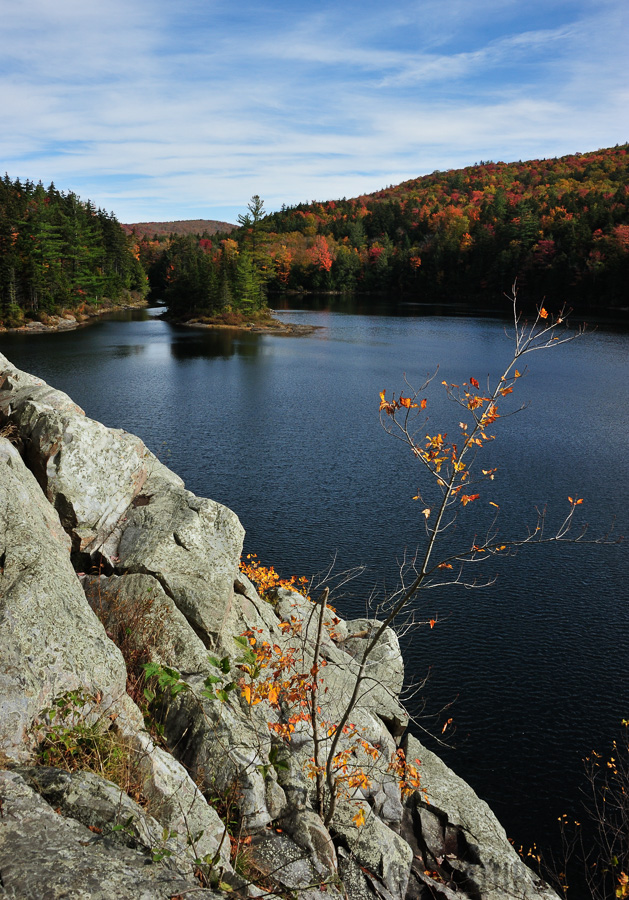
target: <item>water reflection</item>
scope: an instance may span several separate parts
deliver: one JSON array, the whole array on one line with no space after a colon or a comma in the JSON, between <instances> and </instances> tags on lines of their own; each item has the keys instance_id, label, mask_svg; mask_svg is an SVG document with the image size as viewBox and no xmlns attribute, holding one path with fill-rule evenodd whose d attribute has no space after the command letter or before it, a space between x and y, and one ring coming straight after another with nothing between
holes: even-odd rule
<instances>
[{"instance_id":1,"label":"water reflection","mask_svg":"<svg viewBox=\"0 0 629 900\"><path fill-rule=\"evenodd\" d=\"M146 345L142 344L129 345L120 345L113 348L110 354L115 358L123 358L135 355L142 355L146 350Z\"/></svg>"},{"instance_id":2,"label":"water reflection","mask_svg":"<svg viewBox=\"0 0 629 900\"><path fill-rule=\"evenodd\" d=\"M106 319L109 321L123 322L140 321L146 321L155 317L156 312L163 312L163 309L156 310L156 308L129 308L118 310L107 314Z\"/></svg>"},{"instance_id":3,"label":"water reflection","mask_svg":"<svg viewBox=\"0 0 629 900\"><path fill-rule=\"evenodd\" d=\"M170 348L173 359L182 360L203 358L210 359L229 359L235 355L241 357L253 359L259 355L261 336L257 334L252 334L234 329L204 329L182 328L173 327Z\"/></svg>"},{"instance_id":4,"label":"water reflection","mask_svg":"<svg viewBox=\"0 0 629 900\"><path fill-rule=\"evenodd\" d=\"M345 294L312 293L307 295L276 296L270 299L271 304L277 311L287 311L304 310L320 312L327 311L355 315L398 317L431 317L452 316L481 317L488 316L508 319L512 316L509 304L504 304L504 308L496 308L488 304L486 309L480 304L473 308L463 299L451 299L446 301L392 300L389 296L374 294L353 295Z\"/></svg>"},{"instance_id":5,"label":"water reflection","mask_svg":"<svg viewBox=\"0 0 629 900\"><path fill-rule=\"evenodd\" d=\"M268 298L270 306L281 312L298 311L331 312L365 316L401 318L407 317L418 318L452 317L504 319L507 323L512 320L512 306L507 294L498 297L484 293L476 297L452 296L445 299L438 298L398 299L385 294L334 294L323 292L313 292L305 294L274 295ZM571 320L575 323L586 320L590 325L625 334L629 329L629 307L601 309L593 302L595 312L571 311ZM534 307L529 304L527 314L534 314ZM569 300L566 304L570 309Z\"/></svg>"}]
</instances>

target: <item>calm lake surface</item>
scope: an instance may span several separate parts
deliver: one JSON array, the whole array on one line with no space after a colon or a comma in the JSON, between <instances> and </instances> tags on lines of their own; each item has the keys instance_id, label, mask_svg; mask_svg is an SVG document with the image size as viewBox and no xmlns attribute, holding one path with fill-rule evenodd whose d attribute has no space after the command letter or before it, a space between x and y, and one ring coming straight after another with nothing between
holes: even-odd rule
<instances>
[{"instance_id":1,"label":"calm lake surface","mask_svg":"<svg viewBox=\"0 0 629 900\"><path fill-rule=\"evenodd\" d=\"M288 338L196 330L168 325L152 311L123 314L68 334L0 337L0 349L12 362L65 391L95 419L137 434L198 494L219 500L237 512L247 531L245 548L284 574L312 574L326 569L334 558L336 572L360 565L367 569L335 602L342 616L362 615L369 591L396 587L399 562L423 543L423 505L412 499L427 484L405 446L384 434L378 419L378 392L404 389L403 372L414 385L441 367L429 393L427 432L454 432L461 415L443 397L442 379L455 383L501 373L512 348L499 318L397 317L292 310L279 313L290 320L320 326L310 338ZM419 717L414 730L490 803L516 844L555 844L557 817L563 813L581 818L582 759L592 748L606 753L629 711L629 543L603 547L590 545L530 548L478 574L499 575L495 585L479 592L453 588L430 592L419 608L423 618L439 617L435 629L422 628L404 639L408 675L431 677L409 709ZM615 521L615 534L629 534L629 334L601 328L576 342L528 357L530 374L518 383L518 401L529 408L495 424L496 441L483 450L483 468L499 466L498 477L460 519L457 535L465 546L488 519L490 499L501 506L500 529L505 538L523 535L535 519L535 508L548 504L549 529L559 524L568 511L568 496L584 498L577 521L589 521L591 537L603 535ZM441 749L422 729L438 736L450 716L456 729Z\"/></svg>"}]
</instances>

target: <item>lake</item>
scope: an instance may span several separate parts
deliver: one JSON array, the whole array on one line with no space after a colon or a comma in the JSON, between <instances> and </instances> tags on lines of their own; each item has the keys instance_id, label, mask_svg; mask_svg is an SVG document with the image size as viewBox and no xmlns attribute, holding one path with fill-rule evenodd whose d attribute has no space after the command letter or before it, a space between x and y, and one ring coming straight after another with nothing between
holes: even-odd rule
<instances>
[{"instance_id":1,"label":"lake","mask_svg":"<svg viewBox=\"0 0 629 900\"><path fill-rule=\"evenodd\" d=\"M397 586L400 563L423 544L423 504L412 497L430 489L406 446L386 435L378 422L379 391L400 393L405 377L416 386L440 367L429 392L427 431L454 434L461 414L444 396L441 380L458 383L501 373L512 347L499 317L345 314L324 309L282 311L278 315L318 328L310 337L290 338L174 327L156 317L158 310L119 314L72 333L32 336L0 335L0 349L13 363L65 391L95 419L137 434L199 495L215 498L237 512L247 531L245 549L286 575L366 567L334 600L342 616L361 615L372 591L377 598ZM623 544L531 547L477 574L499 578L486 590L441 589L430 592L419 608L421 618L438 617L436 628L419 628L403 640L408 674L429 680L408 707L417 719L413 729L490 803L516 844L550 846L557 840L557 817L563 813L581 818L582 759L593 748L605 754L629 711L628 546ZM490 519L490 500L500 506L499 532L506 537L522 536L535 521L535 509L548 505L549 532L568 514L568 496L583 498L576 520L590 522L590 536L629 531L629 334L603 326L576 341L529 357L530 372L518 382L517 403L528 408L495 424L496 441L483 448L483 468L499 467L497 477L463 513L455 536L465 547ZM446 747L439 747L442 726L451 717Z\"/></svg>"}]
</instances>

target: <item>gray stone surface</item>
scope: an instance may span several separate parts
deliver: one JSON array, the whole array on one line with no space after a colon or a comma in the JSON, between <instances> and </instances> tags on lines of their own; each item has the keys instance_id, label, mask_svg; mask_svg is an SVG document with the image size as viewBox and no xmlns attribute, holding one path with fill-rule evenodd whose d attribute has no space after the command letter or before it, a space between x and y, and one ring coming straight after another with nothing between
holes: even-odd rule
<instances>
[{"instance_id":1,"label":"gray stone surface","mask_svg":"<svg viewBox=\"0 0 629 900\"><path fill-rule=\"evenodd\" d=\"M276 611L278 615L283 621L290 622L293 617L302 625L301 637L308 642L313 649L316 641L320 611L320 606L318 602L313 602L297 592L284 588L278 588L277 593ZM329 652L334 658L334 646L347 637L348 631L346 623L333 611L326 606L324 611L321 648L322 656L326 659Z\"/></svg>"},{"instance_id":2,"label":"gray stone surface","mask_svg":"<svg viewBox=\"0 0 629 900\"><path fill-rule=\"evenodd\" d=\"M445 871L452 871L453 883L458 881L467 885L468 894L488 900L556 900L557 895L537 877L522 861L508 840L505 832L488 805L477 796L471 787L451 770L434 754L409 735L406 741L406 757L411 761L419 758L422 791L415 794L411 802L415 807L415 821L413 827L415 834L425 845L432 859L445 864Z\"/></svg>"},{"instance_id":3,"label":"gray stone surface","mask_svg":"<svg viewBox=\"0 0 629 900\"><path fill-rule=\"evenodd\" d=\"M0 746L9 758L26 761L30 755L28 732L35 717L63 692L80 688L102 695L102 708L108 708L125 692L126 670L120 651L106 636L104 629L88 605L70 561L68 540L61 527L58 516L46 500L30 471L26 469L16 449L4 439L0 439L0 632Z\"/></svg>"},{"instance_id":4,"label":"gray stone surface","mask_svg":"<svg viewBox=\"0 0 629 900\"><path fill-rule=\"evenodd\" d=\"M220 895L200 887L195 879L183 876L169 859L154 864L145 852L129 848L93 832L85 825L56 811L15 772L0 771L0 796L3 814L0 818L0 897L10 900L113 900L169 900L178 894L193 890L195 897L217 900Z\"/></svg>"},{"instance_id":5,"label":"gray stone surface","mask_svg":"<svg viewBox=\"0 0 629 900\"><path fill-rule=\"evenodd\" d=\"M387 627L379 642L370 655L367 670L367 675L375 684L388 690L392 696L398 697L403 687L404 677L404 664L397 637L393 629ZM360 662L366 645L381 624L378 620L361 619L349 620L345 623L348 633L347 638L341 642L342 648L358 662Z\"/></svg>"},{"instance_id":6,"label":"gray stone surface","mask_svg":"<svg viewBox=\"0 0 629 900\"><path fill-rule=\"evenodd\" d=\"M326 881L333 879L337 875L338 869L337 858L335 848L329 833L319 815L308 809L289 809L280 821L284 833L300 848L307 854L311 864L319 877Z\"/></svg>"},{"instance_id":7,"label":"gray stone surface","mask_svg":"<svg viewBox=\"0 0 629 900\"><path fill-rule=\"evenodd\" d=\"M215 646L229 614L234 595L233 588L241 553L244 531L236 515L225 507L213 501L198 498L178 485L165 480L161 475L147 479L144 490L149 502L128 511L118 549L119 560L116 565L118 571L153 575L209 646Z\"/></svg>"},{"instance_id":8,"label":"gray stone surface","mask_svg":"<svg viewBox=\"0 0 629 900\"><path fill-rule=\"evenodd\" d=\"M165 733L171 746L176 747L177 756L210 794L236 799L246 829L252 831L262 828L284 812L286 804L285 794L277 784L275 772L269 764L269 752L272 747L269 732L258 706L246 711L236 702L205 701L201 697L203 682L198 679L190 679L192 691L180 694L167 705L164 721ZM263 767L268 770L266 776Z\"/></svg>"},{"instance_id":9,"label":"gray stone surface","mask_svg":"<svg viewBox=\"0 0 629 900\"><path fill-rule=\"evenodd\" d=\"M85 771L70 772L50 767L30 766L13 770L52 808L67 818L73 819L99 834L123 845L149 853L161 844L163 832L162 826L117 786L91 772ZM170 840L170 850L176 846Z\"/></svg>"},{"instance_id":10,"label":"gray stone surface","mask_svg":"<svg viewBox=\"0 0 629 900\"><path fill-rule=\"evenodd\" d=\"M272 605L260 598L253 584L240 570L234 579L234 591L236 596L228 611L222 631L218 636L217 650L222 655L228 655L234 658L240 657L242 651L233 640L234 636L241 635L245 632L255 630L260 640L266 640L272 643L277 642L284 644L283 632L280 628L280 621Z\"/></svg>"},{"instance_id":11,"label":"gray stone surface","mask_svg":"<svg viewBox=\"0 0 629 900\"><path fill-rule=\"evenodd\" d=\"M371 810L367 802L354 800L339 803L332 822L332 831L341 837L353 860L383 883L386 888L395 900L404 900L409 880L413 855L411 848L402 838L386 826ZM364 811L365 821L361 828L357 826L352 819L360 809Z\"/></svg>"},{"instance_id":12,"label":"gray stone surface","mask_svg":"<svg viewBox=\"0 0 629 900\"><path fill-rule=\"evenodd\" d=\"M159 581L151 575L129 574L124 576L86 575L81 578L83 589L91 607L108 628L117 626L121 622L134 626L128 638L134 649L143 650L151 661L176 668L183 676L208 671L208 651L171 598L166 594Z\"/></svg>"},{"instance_id":13,"label":"gray stone surface","mask_svg":"<svg viewBox=\"0 0 629 900\"><path fill-rule=\"evenodd\" d=\"M16 426L26 459L45 495L59 513L63 526L70 535L74 552L86 554L97 560L102 557L122 572L154 575L179 608L211 644L215 644L230 611L244 531L235 513L215 501L197 498L185 488L181 479L165 467L145 446L139 438L90 419L66 396L13 367L5 357L0 356L0 417Z\"/></svg>"},{"instance_id":14,"label":"gray stone surface","mask_svg":"<svg viewBox=\"0 0 629 900\"><path fill-rule=\"evenodd\" d=\"M43 384L35 384L8 363L4 357L0 357L0 366L5 370L0 386L0 413L17 428L26 459L46 496L58 512L65 529L72 536L73 550L92 553L103 549L112 539L119 521L133 499L141 490L150 469L161 465L138 438L119 430L109 429L100 423L90 419L66 395Z\"/></svg>"},{"instance_id":15,"label":"gray stone surface","mask_svg":"<svg viewBox=\"0 0 629 900\"><path fill-rule=\"evenodd\" d=\"M288 891L295 891L300 900L326 900L339 899L344 896L334 882L324 878L315 870L308 853L286 835L268 829L255 835L248 851L250 862L262 877Z\"/></svg>"},{"instance_id":16,"label":"gray stone surface","mask_svg":"<svg viewBox=\"0 0 629 900\"><path fill-rule=\"evenodd\" d=\"M137 759L137 767L147 808L163 828L178 836L179 848L178 854L191 860L221 857L216 864L231 873L230 854L230 842L224 825L214 808L208 804L197 786L184 768L169 752L157 746L146 733L138 733L133 738Z\"/></svg>"},{"instance_id":17,"label":"gray stone surface","mask_svg":"<svg viewBox=\"0 0 629 900\"><path fill-rule=\"evenodd\" d=\"M392 895L379 882L377 887L360 866L344 848L340 848L338 853L339 861L339 874L342 880L347 896L347 900L371 900L371 898L378 898L378 900L391 900Z\"/></svg>"}]
</instances>

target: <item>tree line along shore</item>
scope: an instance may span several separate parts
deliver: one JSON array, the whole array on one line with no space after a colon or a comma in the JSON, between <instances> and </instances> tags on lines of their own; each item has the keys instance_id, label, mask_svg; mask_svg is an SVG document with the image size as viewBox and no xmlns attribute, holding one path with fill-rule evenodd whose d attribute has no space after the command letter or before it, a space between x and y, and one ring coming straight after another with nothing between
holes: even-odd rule
<instances>
[{"instance_id":1,"label":"tree line along shore","mask_svg":"<svg viewBox=\"0 0 629 900\"><path fill-rule=\"evenodd\" d=\"M565 303L594 312L625 311L629 303L629 149L627 145L559 158L510 163L483 161L463 169L433 173L369 195L320 203L302 203L267 214L261 197L254 195L235 227L212 221L203 231L186 234L185 223L160 223L159 233L150 234L141 224L122 226L115 217L73 194L7 176L0 182L0 326L11 327L64 314L87 316L108 305L125 305L145 298L166 304L173 319L232 325L258 321L282 296L312 292L364 295L367 303L405 299L427 303L455 299L492 307L516 279L523 302ZM200 229L204 220L194 220L189 227Z\"/></svg>"}]
</instances>

